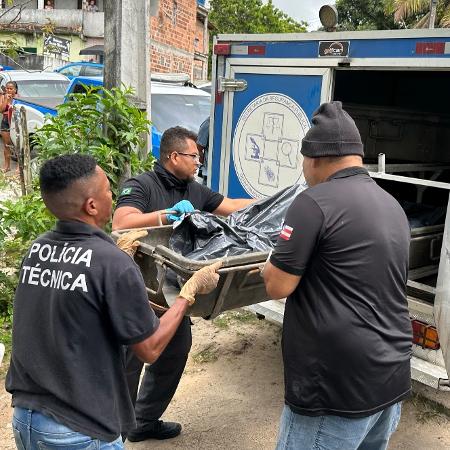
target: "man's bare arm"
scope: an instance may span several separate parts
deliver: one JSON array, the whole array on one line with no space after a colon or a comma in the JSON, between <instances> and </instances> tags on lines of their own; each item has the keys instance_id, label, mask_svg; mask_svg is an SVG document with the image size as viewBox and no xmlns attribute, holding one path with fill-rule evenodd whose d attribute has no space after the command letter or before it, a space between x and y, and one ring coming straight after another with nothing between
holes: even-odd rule
<instances>
[{"instance_id":1,"label":"man's bare arm","mask_svg":"<svg viewBox=\"0 0 450 450\"><path fill-rule=\"evenodd\" d=\"M264 267L263 276L267 292L270 298L275 299L279 299L284 298L291 294L299 284L301 277L287 273L276 267L268 261Z\"/></svg>"},{"instance_id":2,"label":"man's bare arm","mask_svg":"<svg viewBox=\"0 0 450 450\"><path fill-rule=\"evenodd\" d=\"M197 271L183 286L175 302L162 317L158 329L148 338L142 342L131 346L133 350L139 358L147 362L154 362L159 356L165 348L175 333L189 305L192 305L195 301L195 295L208 293L215 289L219 280L219 275L216 271L222 266L222 261L216 261L216 262Z\"/></svg>"},{"instance_id":3,"label":"man's bare arm","mask_svg":"<svg viewBox=\"0 0 450 450\"><path fill-rule=\"evenodd\" d=\"M112 224L112 230L135 228L139 228L159 225L159 221L158 216L160 215L160 211L148 213L144 213L136 208L128 206L124 206L117 208L114 214ZM165 212L161 216L162 224L168 224Z\"/></svg>"},{"instance_id":4,"label":"man's bare arm","mask_svg":"<svg viewBox=\"0 0 450 450\"><path fill-rule=\"evenodd\" d=\"M259 199L238 199L224 198L220 205L212 212L217 215L224 216L225 217L238 210L244 208L253 203Z\"/></svg>"},{"instance_id":5,"label":"man's bare arm","mask_svg":"<svg viewBox=\"0 0 450 450\"><path fill-rule=\"evenodd\" d=\"M189 304L187 300L181 297L178 297L172 306L160 319L160 323L158 328L150 337L139 343L131 345L133 352L143 361L149 363L155 362L172 338L176 331L188 308Z\"/></svg>"}]
</instances>

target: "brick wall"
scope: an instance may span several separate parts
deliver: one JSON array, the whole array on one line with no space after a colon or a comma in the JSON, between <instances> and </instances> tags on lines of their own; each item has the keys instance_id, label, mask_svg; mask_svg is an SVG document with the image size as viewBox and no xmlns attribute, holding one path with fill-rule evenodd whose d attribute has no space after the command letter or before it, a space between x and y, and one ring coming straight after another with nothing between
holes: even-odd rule
<instances>
[{"instance_id":1,"label":"brick wall","mask_svg":"<svg viewBox=\"0 0 450 450\"><path fill-rule=\"evenodd\" d=\"M194 45L194 50L197 52L204 53L208 53L208 50L205 51L204 40L204 23L197 19L195 28Z\"/></svg>"},{"instance_id":2,"label":"brick wall","mask_svg":"<svg viewBox=\"0 0 450 450\"><path fill-rule=\"evenodd\" d=\"M187 73L194 79L194 52L203 52L203 31L202 24L197 24L197 0L160 0L158 14L151 18L152 52L151 59L152 71L157 72L180 72Z\"/></svg>"},{"instance_id":3,"label":"brick wall","mask_svg":"<svg viewBox=\"0 0 450 450\"><path fill-rule=\"evenodd\" d=\"M205 78L204 73L206 68L204 62L199 60L195 60L194 62L193 71L193 78L197 80L204 80Z\"/></svg>"}]
</instances>

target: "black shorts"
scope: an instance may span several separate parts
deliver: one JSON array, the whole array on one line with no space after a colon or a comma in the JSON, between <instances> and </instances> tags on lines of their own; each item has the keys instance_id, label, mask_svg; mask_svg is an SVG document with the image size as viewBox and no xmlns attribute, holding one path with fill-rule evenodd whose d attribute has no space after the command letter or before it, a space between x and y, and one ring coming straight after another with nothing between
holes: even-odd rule
<instances>
[{"instance_id":1,"label":"black shorts","mask_svg":"<svg viewBox=\"0 0 450 450\"><path fill-rule=\"evenodd\" d=\"M7 117L3 117L0 126L0 130L3 131L10 131L10 125Z\"/></svg>"}]
</instances>

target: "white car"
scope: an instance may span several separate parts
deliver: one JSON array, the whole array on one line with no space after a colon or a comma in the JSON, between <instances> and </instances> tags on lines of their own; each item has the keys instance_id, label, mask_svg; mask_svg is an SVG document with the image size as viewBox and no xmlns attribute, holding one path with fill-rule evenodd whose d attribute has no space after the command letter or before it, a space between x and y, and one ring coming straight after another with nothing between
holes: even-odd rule
<instances>
[{"instance_id":1,"label":"white car","mask_svg":"<svg viewBox=\"0 0 450 450\"><path fill-rule=\"evenodd\" d=\"M159 157L159 147L162 134L166 129L175 126L181 126L197 133L201 123L210 115L211 95L202 90L181 84L172 80L168 82L152 81L151 86L151 109L152 131L152 152L155 157ZM17 102L25 107L27 116L27 126L29 135L32 136L36 129L42 126L47 116L56 114L56 106L64 102L64 95L55 104L51 105L44 101L31 102L24 98ZM67 88L64 94L84 92L84 85L94 85L101 86L103 82L102 77L75 77ZM11 139L14 145L16 144L15 122L17 118L14 113L11 125Z\"/></svg>"},{"instance_id":2,"label":"white car","mask_svg":"<svg viewBox=\"0 0 450 450\"><path fill-rule=\"evenodd\" d=\"M70 81L67 77L62 74L51 72L14 70L0 72L0 88L4 88L9 81L13 81L17 83L18 89L18 97L24 100L32 102L40 101L57 104L64 98L65 93Z\"/></svg>"}]
</instances>

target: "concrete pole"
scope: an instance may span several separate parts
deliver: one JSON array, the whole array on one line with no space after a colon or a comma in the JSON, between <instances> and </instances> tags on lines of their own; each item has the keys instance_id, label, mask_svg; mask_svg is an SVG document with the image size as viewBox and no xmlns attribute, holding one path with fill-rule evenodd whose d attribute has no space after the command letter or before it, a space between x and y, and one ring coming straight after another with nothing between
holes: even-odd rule
<instances>
[{"instance_id":1,"label":"concrete pole","mask_svg":"<svg viewBox=\"0 0 450 450\"><path fill-rule=\"evenodd\" d=\"M203 53L207 55L206 58L206 62L204 63L202 76L203 80L207 80L208 78L208 64L209 46L208 25L208 15L206 15L204 22L204 34Z\"/></svg>"},{"instance_id":2,"label":"concrete pole","mask_svg":"<svg viewBox=\"0 0 450 450\"><path fill-rule=\"evenodd\" d=\"M435 25L436 15L436 11L438 0L430 0L430 12L429 27L430 29L434 29Z\"/></svg>"},{"instance_id":3,"label":"concrete pole","mask_svg":"<svg viewBox=\"0 0 450 450\"><path fill-rule=\"evenodd\" d=\"M134 87L135 93L133 101L138 108L147 111L147 115L150 121L151 100L150 63L151 42L150 37L150 0L109 0L104 2L104 17L105 23L104 46L104 84L107 89L124 85ZM151 150L151 136L149 135L147 148Z\"/></svg>"}]
</instances>

